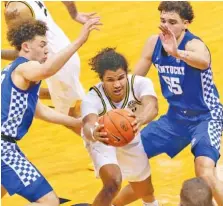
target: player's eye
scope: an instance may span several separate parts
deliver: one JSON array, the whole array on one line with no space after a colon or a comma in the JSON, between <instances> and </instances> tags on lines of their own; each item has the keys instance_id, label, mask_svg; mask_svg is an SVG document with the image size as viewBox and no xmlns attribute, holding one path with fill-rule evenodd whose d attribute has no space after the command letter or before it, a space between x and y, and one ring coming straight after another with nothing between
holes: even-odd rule
<instances>
[{"instance_id":1,"label":"player's eye","mask_svg":"<svg viewBox=\"0 0 223 206\"><path fill-rule=\"evenodd\" d=\"M167 22L163 19L161 19L161 23L165 23Z\"/></svg>"}]
</instances>

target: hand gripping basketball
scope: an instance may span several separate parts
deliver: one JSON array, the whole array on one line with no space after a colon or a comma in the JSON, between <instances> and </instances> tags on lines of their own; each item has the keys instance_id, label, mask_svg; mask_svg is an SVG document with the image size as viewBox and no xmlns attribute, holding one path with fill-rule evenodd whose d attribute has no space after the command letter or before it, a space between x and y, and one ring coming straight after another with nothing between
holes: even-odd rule
<instances>
[{"instance_id":1,"label":"hand gripping basketball","mask_svg":"<svg viewBox=\"0 0 223 206\"><path fill-rule=\"evenodd\" d=\"M135 132L133 127L132 124L135 120L135 116L131 116L129 115L129 111L127 111L123 109L115 109L108 112L99 119L99 124L104 126L100 128L101 133L102 132L107 132L106 139L108 139L107 143L112 146L119 147L123 146L127 144L133 140L135 136Z\"/></svg>"}]
</instances>

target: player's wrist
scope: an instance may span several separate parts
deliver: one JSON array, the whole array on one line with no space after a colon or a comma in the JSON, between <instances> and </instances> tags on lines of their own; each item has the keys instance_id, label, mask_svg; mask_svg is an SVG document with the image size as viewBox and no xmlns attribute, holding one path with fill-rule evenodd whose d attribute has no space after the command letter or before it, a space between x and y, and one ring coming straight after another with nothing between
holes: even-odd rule
<instances>
[{"instance_id":1,"label":"player's wrist","mask_svg":"<svg viewBox=\"0 0 223 206\"><path fill-rule=\"evenodd\" d=\"M175 57L180 59L184 59L187 58L188 54L188 51L184 50L180 50L178 49Z\"/></svg>"},{"instance_id":2,"label":"player's wrist","mask_svg":"<svg viewBox=\"0 0 223 206\"><path fill-rule=\"evenodd\" d=\"M96 139L95 136L94 132L97 126L99 125L97 121L94 126L95 127L91 127L90 130L91 133L91 137L94 142L98 140Z\"/></svg>"}]
</instances>

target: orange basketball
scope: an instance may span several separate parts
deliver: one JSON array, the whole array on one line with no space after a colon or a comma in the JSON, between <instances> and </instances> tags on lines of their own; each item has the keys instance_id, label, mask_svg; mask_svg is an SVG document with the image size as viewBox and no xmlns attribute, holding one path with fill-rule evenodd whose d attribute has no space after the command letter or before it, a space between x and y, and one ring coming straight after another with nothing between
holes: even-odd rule
<instances>
[{"instance_id":1,"label":"orange basketball","mask_svg":"<svg viewBox=\"0 0 223 206\"><path fill-rule=\"evenodd\" d=\"M128 116L129 112L123 109L115 109L108 112L99 119L99 123L102 124L104 124L104 131L108 132L107 133L107 136L109 140L109 145L115 146L116 147L120 147L125 145L132 141L135 135L132 127L131 124L134 120L135 119L134 117L130 117Z\"/></svg>"}]
</instances>

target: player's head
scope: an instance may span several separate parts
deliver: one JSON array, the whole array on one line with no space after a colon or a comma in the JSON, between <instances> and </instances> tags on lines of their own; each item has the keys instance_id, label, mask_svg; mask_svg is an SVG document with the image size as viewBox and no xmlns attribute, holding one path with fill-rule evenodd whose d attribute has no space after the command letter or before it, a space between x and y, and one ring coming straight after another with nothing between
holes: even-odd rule
<instances>
[{"instance_id":1,"label":"player's head","mask_svg":"<svg viewBox=\"0 0 223 206\"><path fill-rule=\"evenodd\" d=\"M213 206L212 199L212 192L210 188L205 181L201 178L191 178L193 179L186 180L183 184L180 195L180 206Z\"/></svg>"},{"instance_id":2,"label":"player's head","mask_svg":"<svg viewBox=\"0 0 223 206\"><path fill-rule=\"evenodd\" d=\"M179 38L183 31L185 31L190 23L193 21L194 17L194 13L192 7L190 3L186 1L162 1L159 5L158 9L160 12L160 23L161 25L165 25L173 31L177 39Z\"/></svg>"},{"instance_id":3,"label":"player's head","mask_svg":"<svg viewBox=\"0 0 223 206\"><path fill-rule=\"evenodd\" d=\"M96 72L103 83L104 88L107 93L111 99L113 101L117 102L122 100L125 96L127 82L128 64L128 63L125 57L121 54L115 51L115 48L105 48L100 51L97 55L90 60L89 64L92 68L92 70Z\"/></svg>"},{"instance_id":4,"label":"player's head","mask_svg":"<svg viewBox=\"0 0 223 206\"><path fill-rule=\"evenodd\" d=\"M27 21L21 22L18 24L14 25L10 27L7 33L7 38L11 45L15 47L15 49L19 51L21 55L29 59L30 60L38 61L42 63L46 60L48 51L47 44L46 35L47 27L45 23L41 21L35 20L31 20Z\"/></svg>"}]
</instances>

